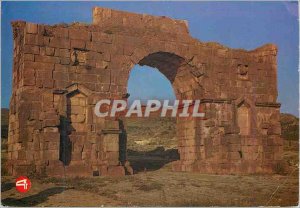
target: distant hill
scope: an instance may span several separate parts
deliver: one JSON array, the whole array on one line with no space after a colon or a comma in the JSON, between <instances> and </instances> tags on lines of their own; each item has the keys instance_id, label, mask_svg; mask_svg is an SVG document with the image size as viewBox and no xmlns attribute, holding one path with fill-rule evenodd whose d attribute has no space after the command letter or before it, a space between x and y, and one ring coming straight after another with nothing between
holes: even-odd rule
<instances>
[{"instance_id":1,"label":"distant hill","mask_svg":"<svg viewBox=\"0 0 300 208\"><path fill-rule=\"evenodd\" d=\"M134 118L126 118L127 130L126 128L127 134L128 139L127 144L128 149L139 151L150 151L162 146L168 149L175 148L177 147L176 130L175 132L176 126L176 119L169 117L164 118L156 117L142 118L138 118L132 117Z\"/></svg>"},{"instance_id":2,"label":"distant hill","mask_svg":"<svg viewBox=\"0 0 300 208\"><path fill-rule=\"evenodd\" d=\"M162 119L158 117L156 121L154 117L150 119L142 119L132 120L128 119L128 130L130 134L134 137L140 137L140 135L146 136L144 135L150 134L149 137L153 139L154 134L161 142L161 137L168 137L168 139L163 141L162 143L170 142L169 146L173 146L176 144L176 140L174 140L175 134L174 127L175 129L175 119ZM282 113L280 119L281 124L282 128L282 138L289 140L298 140L299 136L299 118L293 115L289 114ZM8 133L8 129L9 109L5 108L1 108L1 132L2 138L7 138ZM130 146L131 141L128 145ZM169 141L172 140L172 142ZM154 142L156 141L151 141Z\"/></svg>"},{"instance_id":3,"label":"distant hill","mask_svg":"<svg viewBox=\"0 0 300 208\"><path fill-rule=\"evenodd\" d=\"M1 108L1 137L3 138L7 138L8 136L8 129L9 113L9 109L5 108Z\"/></svg>"},{"instance_id":4,"label":"distant hill","mask_svg":"<svg viewBox=\"0 0 300 208\"><path fill-rule=\"evenodd\" d=\"M281 113L280 122L281 122L282 132L282 136L284 139L291 140L298 140L299 138L299 118L296 117L296 116L289 114Z\"/></svg>"}]
</instances>

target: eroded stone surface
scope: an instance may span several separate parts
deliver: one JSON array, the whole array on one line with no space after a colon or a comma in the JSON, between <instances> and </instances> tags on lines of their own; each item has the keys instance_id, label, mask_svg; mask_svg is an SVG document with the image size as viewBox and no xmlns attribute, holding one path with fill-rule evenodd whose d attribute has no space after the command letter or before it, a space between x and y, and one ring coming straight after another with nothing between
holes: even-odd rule
<instances>
[{"instance_id":1,"label":"eroded stone surface","mask_svg":"<svg viewBox=\"0 0 300 208\"><path fill-rule=\"evenodd\" d=\"M27 174L31 172L59 176L123 175L131 171L124 152L125 127L121 120L109 118L105 119L96 117L93 112L96 102L101 99L123 99L127 91L127 83L130 71L135 64L146 65L158 68L172 83L177 99L202 99L201 107L206 114L206 119L177 118L177 134L180 159L174 166L174 170L195 171L206 173L242 173L273 172L281 160L282 150L281 128L279 121L280 106L277 102L277 66L276 62L277 48L270 43L252 51L228 48L216 43L204 43L190 37L186 21L131 13L102 8L93 8L93 25L43 25L19 21L12 23L14 35L13 91L10 103L9 136L8 144L9 172L14 175Z\"/></svg>"}]
</instances>

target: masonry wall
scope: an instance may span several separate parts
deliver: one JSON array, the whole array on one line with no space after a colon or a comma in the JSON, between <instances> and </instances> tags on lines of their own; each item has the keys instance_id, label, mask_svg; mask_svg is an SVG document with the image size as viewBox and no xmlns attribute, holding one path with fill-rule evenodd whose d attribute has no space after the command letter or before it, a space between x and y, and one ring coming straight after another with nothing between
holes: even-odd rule
<instances>
[{"instance_id":1,"label":"masonry wall","mask_svg":"<svg viewBox=\"0 0 300 208\"><path fill-rule=\"evenodd\" d=\"M277 68L276 61L277 49L272 43L251 51L231 49L216 43L203 43L189 36L187 21L175 20L169 18L135 14L102 8L93 8L93 24L50 25L41 25L19 21L12 24L14 32L14 52L13 89L10 108L9 147L9 170L14 175L31 172L59 176L123 175L132 171L123 153L123 129L122 118L109 119L97 118L94 114L95 103L101 99L126 99L127 85L130 71L135 64L146 65L157 68L172 82L177 99L201 99L206 118L202 120L193 118L177 119L177 132L180 161L174 164L174 170L193 171L212 173L239 173L272 172L281 159L282 151L282 140L280 136L279 110L280 104L276 103L277 97Z\"/></svg>"}]
</instances>

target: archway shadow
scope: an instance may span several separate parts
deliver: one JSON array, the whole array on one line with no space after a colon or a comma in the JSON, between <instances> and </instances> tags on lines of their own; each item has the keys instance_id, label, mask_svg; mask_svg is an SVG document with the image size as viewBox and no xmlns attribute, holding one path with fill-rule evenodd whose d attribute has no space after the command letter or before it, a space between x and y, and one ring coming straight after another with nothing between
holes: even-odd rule
<instances>
[{"instance_id":1,"label":"archway shadow","mask_svg":"<svg viewBox=\"0 0 300 208\"><path fill-rule=\"evenodd\" d=\"M59 128L60 136L60 144L59 155L60 161L62 161L64 165L69 165L71 161L72 151L72 144L69 137L69 133L73 128L71 124L70 125L70 120L69 118L64 116L60 116L60 124Z\"/></svg>"},{"instance_id":2,"label":"archway shadow","mask_svg":"<svg viewBox=\"0 0 300 208\"><path fill-rule=\"evenodd\" d=\"M127 151L128 159L135 173L147 171L154 171L162 168L163 167L167 164L180 159L180 157L177 149L167 149L166 151L164 147L160 146L153 150L149 151L136 151L128 149Z\"/></svg>"},{"instance_id":3,"label":"archway shadow","mask_svg":"<svg viewBox=\"0 0 300 208\"><path fill-rule=\"evenodd\" d=\"M15 183L11 182L6 182L8 183L1 183L1 192L4 192L10 190L15 187Z\"/></svg>"},{"instance_id":4,"label":"archway shadow","mask_svg":"<svg viewBox=\"0 0 300 208\"><path fill-rule=\"evenodd\" d=\"M32 206L36 206L41 203L46 201L47 200L49 196L53 196L54 195L59 194L68 189L70 188L60 187L53 187L40 192L37 194L26 197L20 199L12 198L7 198L0 201L2 201L2 205L9 206L27 207Z\"/></svg>"}]
</instances>

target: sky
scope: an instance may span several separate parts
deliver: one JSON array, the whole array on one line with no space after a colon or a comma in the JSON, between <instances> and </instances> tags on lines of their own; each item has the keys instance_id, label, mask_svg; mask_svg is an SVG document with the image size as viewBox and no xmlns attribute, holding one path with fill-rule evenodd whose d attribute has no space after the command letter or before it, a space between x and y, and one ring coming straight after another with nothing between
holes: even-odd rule
<instances>
[{"instance_id":1,"label":"sky","mask_svg":"<svg viewBox=\"0 0 300 208\"><path fill-rule=\"evenodd\" d=\"M278 55L278 89L279 93L278 100L282 105L281 112L290 113L298 116L299 96L299 80L298 71L299 49L298 2L165 2L159 2L154 2L2 2L1 11L1 107L8 107L11 94L12 82L12 61L13 57L12 32L10 22L14 20L23 20L36 23L50 24L78 22L92 23L92 7L97 6L138 13L143 13L152 15L167 16L178 19L186 19L189 23L190 35L204 42L218 42L226 46L233 48L240 48L251 50L267 43L273 43L277 45L279 50ZM159 72L153 68L145 67L140 67L136 65L131 72L128 85L128 91L131 95L131 99L137 98L146 99L174 99L174 94L170 82Z\"/></svg>"}]
</instances>

